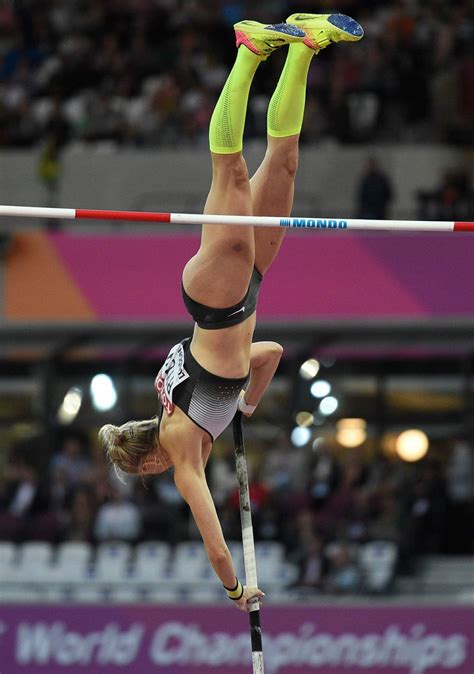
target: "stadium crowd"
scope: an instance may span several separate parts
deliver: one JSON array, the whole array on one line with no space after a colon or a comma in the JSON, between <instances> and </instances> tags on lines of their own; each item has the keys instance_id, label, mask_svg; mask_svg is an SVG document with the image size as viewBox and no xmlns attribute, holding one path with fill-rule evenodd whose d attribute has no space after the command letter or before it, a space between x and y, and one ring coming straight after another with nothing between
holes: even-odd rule
<instances>
[{"instance_id":1,"label":"stadium crowd","mask_svg":"<svg viewBox=\"0 0 474 674\"><path fill-rule=\"evenodd\" d=\"M315 450L290 448L288 439L284 435L256 454L249 453L250 487L256 541L280 541L285 545L287 559L299 567L298 587L317 592L349 593L358 591L360 580L356 553L359 545L372 540L391 541L397 546L400 572L410 573L423 553L472 553L472 541L468 533L473 510L472 478L474 469L472 451L461 439L413 466L380 454L368 461L360 451L353 450L342 458L330 443L316 441ZM44 463L47 452L39 452L36 442L28 441L13 450L0 482L0 540L44 540L54 543L65 541L102 542L122 540L133 544L145 540L161 540L173 545L199 537L187 507L175 489L172 471L149 481L129 476L121 482L106 464L101 449L82 432L64 431L55 450ZM220 444L210 464L208 477L227 541L241 539L240 516L232 442Z\"/></svg>"},{"instance_id":2,"label":"stadium crowd","mask_svg":"<svg viewBox=\"0 0 474 674\"><path fill-rule=\"evenodd\" d=\"M356 49L343 46L323 51L311 73L303 140L314 142L326 136L342 142L389 141L441 141L462 144L470 141L470 122L474 113L474 64L472 52L474 24L468 0L440 1L320 0L315 10L315 2L278 0L250 3L243 0L214 0L205 3L186 0L12 0L0 4L0 147L29 147L48 142L59 148L70 142L108 142L119 145L153 146L206 143L208 124L213 105L233 58L232 23L246 17L266 22L280 21L293 11L339 11L355 15L365 28L366 37ZM261 136L265 131L266 106L284 57L278 53L257 76L249 112L247 134Z\"/></svg>"}]
</instances>

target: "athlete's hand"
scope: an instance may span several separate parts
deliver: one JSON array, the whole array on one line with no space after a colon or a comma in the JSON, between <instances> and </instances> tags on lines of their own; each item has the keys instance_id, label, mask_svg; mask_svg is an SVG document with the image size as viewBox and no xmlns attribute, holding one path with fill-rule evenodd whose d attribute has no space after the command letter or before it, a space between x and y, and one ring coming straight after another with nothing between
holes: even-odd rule
<instances>
[{"instance_id":1,"label":"athlete's hand","mask_svg":"<svg viewBox=\"0 0 474 674\"><path fill-rule=\"evenodd\" d=\"M261 598L266 595L260 590L261 589L244 586L244 591L242 596L239 600L235 600L234 603L239 609L245 612L249 612L250 606L249 601L253 599L253 598L257 598L258 602L261 603Z\"/></svg>"},{"instance_id":2,"label":"athlete's hand","mask_svg":"<svg viewBox=\"0 0 474 674\"><path fill-rule=\"evenodd\" d=\"M256 406L248 405L245 400L245 390L242 390L239 396L238 404L238 408L244 416L249 417L252 415L256 408Z\"/></svg>"}]
</instances>

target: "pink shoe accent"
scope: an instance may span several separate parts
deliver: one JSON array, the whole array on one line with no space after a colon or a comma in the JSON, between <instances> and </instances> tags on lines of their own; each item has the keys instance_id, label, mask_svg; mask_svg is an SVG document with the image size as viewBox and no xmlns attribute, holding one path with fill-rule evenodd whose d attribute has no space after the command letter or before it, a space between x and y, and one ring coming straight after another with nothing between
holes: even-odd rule
<instances>
[{"instance_id":1,"label":"pink shoe accent","mask_svg":"<svg viewBox=\"0 0 474 674\"><path fill-rule=\"evenodd\" d=\"M318 50L319 49L319 45L313 40L308 36L304 39L303 43L310 48L314 50Z\"/></svg>"},{"instance_id":2,"label":"pink shoe accent","mask_svg":"<svg viewBox=\"0 0 474 674\"><path fill-rule=\"evenodd\" d=\"M236 38L236 43L237 49L241 45L245 46L251 51L257 55L261 55L261 53L253 44L245 33L241 31L235 30Z\"/></svg>"}]
</instances>

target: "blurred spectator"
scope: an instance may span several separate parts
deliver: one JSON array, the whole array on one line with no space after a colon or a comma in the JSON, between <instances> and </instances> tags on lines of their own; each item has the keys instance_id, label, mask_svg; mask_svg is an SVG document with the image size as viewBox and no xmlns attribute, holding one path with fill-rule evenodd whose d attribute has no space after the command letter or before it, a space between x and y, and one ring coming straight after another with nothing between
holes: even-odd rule
<instances>
[{"instance_id":1,"label":"blurred spectator","mask_svg":"<svg viewBox=\"0 0 474 674\"><path fill-rule=\"evenodd\" d=\"M16 456L6 467L0 489L0 540L12 540L19 541L26 538L55 541L59 533L58 521L54 515L47 512L47 501L43 484L40 479L37 470L21 456Z\"/></svg>"},{"instance_id":2,"label":"blurred spectator","mask_svg":"<svg viewBox=\"0 0 474 674\"><path fill-rule=\"evenodd\" d=\"M58 470L62 470L67 480L70 485L75 485L85 480L91 468L91 461L87 454L88 450L88 445L86 436L83 433L77 432L75 433L67 433L62 439L60 449L52 458L50 468L52 474L55 474Z\"/></svg>"},{"instance_id":3,"label":"blurred spectator","mask_svg":"<svg viewBox=\"0 0 474 674\"><path fill-rule=\"evenodd\" d=\"M347 522L353 512L358 488L362 486L366 480L366 469L364 465L357 456L354 456L349 463L345 466L341 481L338 487L329 497L317 514L316 519L316 523L319 529L325 534L329 536L333 534L338 524L342 522Z\"/></svg>"},{"instance_id":4,"label":"blurred spectator","mask_svg":"<svg viewBox=\"0 0 474 674\"><path fill-rule=\"evenodd\" d=\"M233 55L232 23L249 16L267 22L278 21L299 8L288 0L252 4L231 1L203 4L192 2L181 3L177 13L173 2L99 2L92 0L27 4L27 12L21 3L2 3L0 22L0 145L28 146L42 140L42 108L55 99L71 126L70 139L154 145L198 142L205 139L210 112ZM383 3L339 2L338 9L354 14L366 27L366 36L356 49L342 45L322 53L311 73L307 112L303 141L314 141L328 134L346 143L391 139L422 141L433 139L469 144L473 105L473 70L471 46L474 28L468 0L442 4L417 0L401 4L393 0ZM282 63L277 55L255 79L253 100L260 101L255 109L250 105L247 135L262 133L263 112ZM327 4L327 12L337 9Z\"/></svg>"},{"instance_id":5,"label":"blurred spectator","mask_svg":"<svg viewBox=\"0 0 474 674\"><path fill-rule=\"evenodd\" d=\"M327 561L324 555L323 548L323 540L319 537L315 535L311 535L306 539L304 547L300 548L299 570L299 574L296 586L305 590L321 591L324 587L327 570Z\"/></svg>"},{"instance_id":6,"label":"blurred spectator","mask_svg":"<svg viewBox=\"0 0 474 674\"><path fill-rule=\"evenodd\" d=\"M300 564L307 548L311 540L317 535L314 512L309 508L301 508L295 515L291 528L291 536L288 538L287 545L290 555L290 559L295 563Z\"/></svg>"},{"instance_id":7,"label":"blurred spectator","mask_svg":"<svg viewBox=\"0 0 474 674\"><path fill-rule=\"evenodd\" d=\"M218 508L226 503L230 495L234 490L236 485L234 449L230 441L229 443L221 444L218 451L214 450L215 453L210 462L209 471L209 480L212 490L214 502Z\"/></svg>"},{"instance_id":8,"label":"blurred spectator","mask_svg":"<svg viewBox=\"0 0 474 674\"><path fill-rule=\"evenodd\" d=\"M347 518L343 532L343 537L350 541L359 543L367 540L369 536L369 528L374 515L373 511L372 494L368 488L363 487L355 492L354 496L353 507Z\"/></svg>"},{"instance_id":9,"label":"blurred spectator","mask_svg":"<svg viewBox=\"0 0 474 674\"><path fill-rule=\"evenodd\" d=\"M380 493L367 532L368 538L373 539L389 540L395 543L401 543L400 536L403 529L403 512L400 494L396 490L388 489L384 492Z\"/></svg>"},{"instance_id":10,"label":"blurred spectator","mask_svg":"<svg viewBox=\"0 0 474 674\"><path fill-rule=\"evenodd\" d=\"M279 531L279 522L278 513L271 504L271 492L263 476L261 469L255 466L255 464L248 463L248 475L250 500L252 512L253 526L258 537L262 537L260 532L266 532L264 538L273 539L273 532ZM234 522L240 521L240 489L236 486L230 495L227 504L234 514L232 518Z\"/></svg>"},{"instance_id":11,"label":"blurred spectator","mask_svg":"<svg viewBox=\"0 0 474 674\"><path fill-rule=\"evenodd\" d=\"M64 530L64 540L75 541L92 542L94 538L94 525L96 518L96 504L94 494L91 489L84 487L80 487L74 493L72 497L70 506L68 510ZM103 527L107 526L107 521L104 525L102 522Z\"/></svg>"},{"instance_id":12,"label":"blurred spectator","mask_svg":"<svg viewBox=\"0 0 474 674\"><path fill-rule=\"evenodd\" d=\"M240 512L228 503L218 508L218 513L224 536L227 541L233 541L240 540L241 536L241 529Z\"/></svg>"},{"instance_id":13,"label":"blurred spectator","mask_svg":"<svg viewBox=\"0 0 474 674\"><path fill-rule=\"evenodd\" d=\"M449 459L446 472L448 500L448 517L449 525L447 529L447 550L455 555L474 551L474 537L472 529L474 510L474 458L472 450L468 443L462 439L458 439L455 443Z\"/></svg>"},{"instance_id":14,"label":"blurred spectator","mask_svg":"<svg viewBox=\"0 0 474 674\"><path fill-rule=\"evenodd\" d=\"M59 517L63 517L65 514L71 494L71 485L67 471L64 466L59 465L51 472L48 489L48 496L49 506L52 511L57 513Z\"/></svg>"},{"instance_id":15,"label":"blurred spectator","mask_svg":"<svg viewBox=\"0 0 474 674\"><path fill-rule=\"evenodd\" d=\"M139 507L144 530L148 538L164 540L172 544L185 540L188 536L188 507L179 494L176 488L172 471L169 471L151 480L151 484L145 484L142 480L137 480L133 497Z\"/></svg>"},{"instance_id":16,"label":"blurred spectator","mask_svg":"<svg viewBox=\"0 0 474 674\"><path fill-rule=\"evenodd\" d=\"M111 487L110 490L109 500L100 506L98 510L94 526L94 537L99 542L115 540L123 540L131 542L135 542L138 540L142 530L142 523L139 509L136 503L126 499L119 490ZM83 507L81 503L80 508Z\"/></svg>"},{"instance_id":17,"label":"blurred spectator","mask_svg":"<svg viewBox=\"0 0 474 674\"><path fill-rule=\"evenodd\" d=\"M56 97L53 102L50 110L43 127L44 145L40 154L38 165L38 176L46 191L46 207L54 207L58 205L58 201L57 197L62 170L61 154L70 137L70 125L65 116L61 106L61 100ZM58 227L59 222L56 220L49 220L48 225L52 228Z\"/></svg>"},{"instance_id":18,"label":"blurred spectator","mask_svg":"<svg viewBox=\"0 0 474 674\"><path fill-rule=\"evenodd\" d=\"M446 170L437 187L433 190L423 190L418 192L419 212L420 219L457 221L468 220L471 216L474 206L474 193L472 189L469 173L461 168Z\"/></svg>"},{"instance_id":19,"label":"blurred spectator","mask_svg":"<svg viewBox=\"0 0 474 674\"><path fill-rule=\"evenodd\" d=\"M378 161L372 157L368 160L366 170L362 176L358 187L357 196L357 217L364 219L387 219L389 205L393 197L393 193L390 181L386 174L380 167Z\"/></svg>"},{"instance_id":20,"label":"blurred spectator","mask_svg":"<svg viewBox=\"0 0 474 674\"><path fill-rule=\"evenodd\" d=\"M71 133L71 126L64 112L61 99L55 96L50 110L44 122L43 135L46 140L52 147L57 154L62 150L69 140Z\"/></svg>"},{"instance_id":21,"label":"blurred spectator","mask_svg":"<svg viewBox=\"0 0 474 674\"><path fill-rule=\"evenodd\" d=\"M409 517L407 525L409 531L412 549L415 553L433 553L441 549L445 540L447 503L446 485L440 464L427 460L417 466L414 482L411 488L408 503Z\"/></svg>"},{"instance_id":22,"label":"blurred spectator","mask_svg":"<svg viewBox=\"0 0 474 674\"><path fill-rule=\"evenodd\" d=\"M417 555L427 553L470 553L473 544L470 528L473 510L472 451L465 441L458 440L449 452L443 449L439 462L435 456L412 465L379 455L367 463L357 451L351 450L344 462L326 445L311 455L318 480L313 472L309 483L305 474L294 484L286 480L286 464L280 455L265 462L265 477L250 463L252 510L256 540L284 541L289 560L298 566L298 578L294 586L296 592L356 593L361 590L360 549L369 541L392 541L397 545L398 567L410 572ZM77 469L76 461L87 444L86 438L68 432L61 449L51 464L47 479L21 454L16 453L0 476L0 539L19 541L31 539L100 542L106 540L124 540L134 543L142 539L163 540L173 545L187 539L198 537L187 507L177 492L171 471L148 482L128 476L124 484L119 483L105 465L102 451L95 446L93 465L89 459ZM238 492L230 443L225 454L210 460L217 463L217 479L223 465L229 481L222 493L219 516L227 540L240 540L241 531ZM314 499L314 484L324 484L329 474L338 475L333 487L323 490L323 500ZM284 441L280 437L278 448L284 451ZM331 470L320 470L326 464Z\"/></svg>"},{"instance_id":23,"label":"blurred spectator","mask_svg":"<svg viewBox=\"0 0 474 674\"><path fill-rule=\"evenodd\" d=\"M332 494L339 483L341 470L339 465L330 447L320 441L315 452L311 457L310 464L308 468L308 473L310 481L308 487L308 491L313 501L314 507L318 509L323 506L326 501Z\"/></svg>"},{"instance_id":24,"label":"blurred spectator","mask_svg":"<svg viewBox=\"0 0 474 674\"><path fill-rule=\"evenodd\" d=\"M361 572L356 563L352 557L350 547L345 543L338 544L330 558L328 575L326 581L326 590L335 594L352 594L356 593L360 590L361 582Z\"/></svg>"},{"instance_id":25,"label":"blurred spectator","mask_svg":"<svg viewBox=\"0 0 474 674\"><path fill-rule=\"evenodd\" d=\"M6 510L12 515L19 520L35 514L44 507L44 500L41 491L41 487L36 470L22 458L18 458L10 465L9 478L9 484L6 491L5 498L5 502Z\"/></svg>"},{"instance_id":26,"label":"blurred spectator","mask_svg":"<svg viewBox=\"0 0 474 674\"><path fill-rule=\"evenodd\" d=\"M61 172L61 166L58 149L54 143L48 142L43 149L40 155L38 166L38 176L46 191L46 201L45 205L48 207L55 207L57 204L58 185Z\"/></svg>"},{"instance_id":27,"label":"blurred spectator","mask_svg":"<svg viewBox=\"0 0 474 674\"><path fill-rule=\"evenodd\" d=\"M282 490L269 490L268 499L259 512L258 525L258 529L256 529L256 534L260 540L281 540L283 533L283 524L288 512L287 494Z\"/></svg>"}]
</instances>

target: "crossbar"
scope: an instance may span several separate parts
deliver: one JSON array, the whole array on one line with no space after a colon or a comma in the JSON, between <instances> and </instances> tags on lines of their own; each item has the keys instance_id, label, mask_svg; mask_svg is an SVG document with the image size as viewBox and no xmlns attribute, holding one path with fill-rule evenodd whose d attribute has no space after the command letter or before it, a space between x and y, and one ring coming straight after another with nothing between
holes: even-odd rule
<instances>
[{"instance_id":1,"label":"crossbar","mask_svg":"<svg viewBox=\"0 0 474 674\"><path fill-rule=\"evenodd\" d=\"M229 215L195 214L166 213L118 210L105 210L54 208L0 205L0 217L38 218L45 219L126 221L197 225L206 224L220 224L262 227L277 227L293 229L307 229L325 231L368 230L397 231L474 232L474 222L438 221L354 219L307 217L284 217Z\"/></svg>"}]
</instances>

